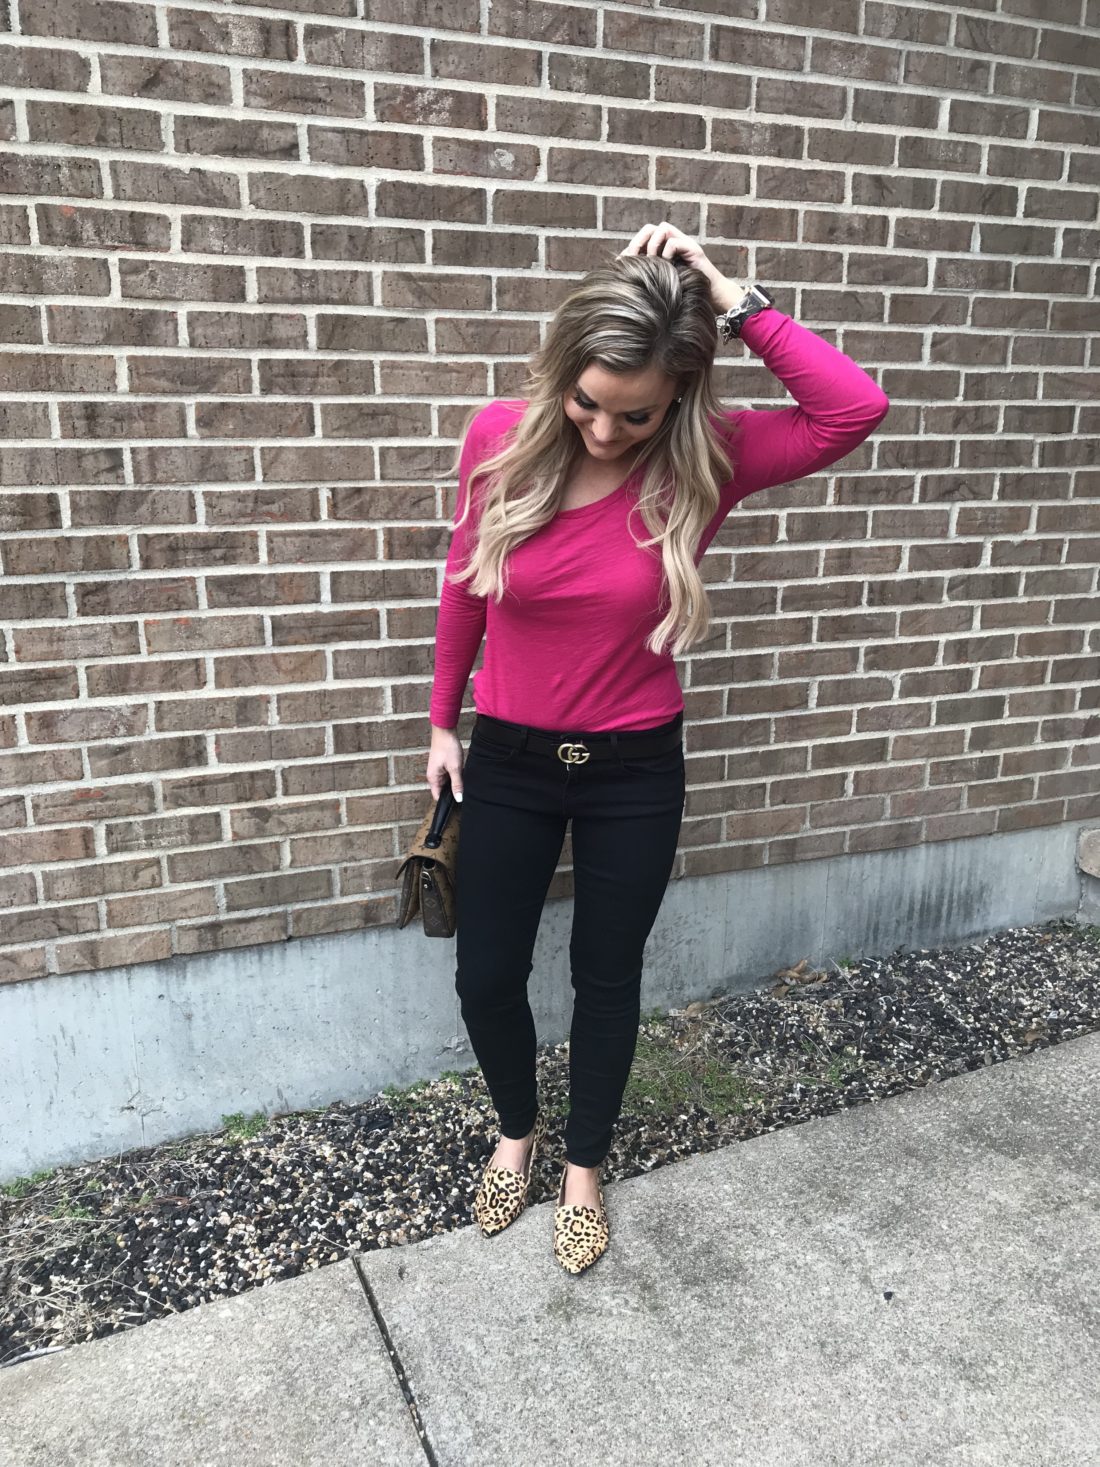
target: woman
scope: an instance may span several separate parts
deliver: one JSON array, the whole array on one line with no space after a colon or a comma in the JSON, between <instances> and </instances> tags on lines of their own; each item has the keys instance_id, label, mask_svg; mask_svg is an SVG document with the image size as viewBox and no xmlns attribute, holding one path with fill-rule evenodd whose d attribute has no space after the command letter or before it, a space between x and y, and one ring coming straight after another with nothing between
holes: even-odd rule
<instances>
[{"instance_id":1,"label":"woman","mask_svg":"<svg viewBox=\"0 0 1100 1467\"><path fill-rule=\"evenodd\" d=\"M480 405L468 417L459 462L459 503L439 608L427 781L437 799L446 775L463 806L456 862L456 988L465 1025L500 1121L501 1137L479 1187L473 1210L486 1235L509 1225L524 1207L537 1139L536 1036L526 989L542 907L571 820L574 906L570 953L574 1006L570 1034L570 1110L564 1133L565 1162L554 1217L554 1254L569 1273L580 1273L605 1252L609 1235L600 1177L637 1044L643 951L671 874L684 806L683 699L673 659L707 634L710 610L697 564L725 518L746 495L814 473L854 450L883 419L890 402L869 376L845 355L775 307L759 287L742 289L719 274L696 242L665 222L643 227L619 256L591 271L560 306L528 370L527 397ZM737 333L790 391L799 405L755 412L723 409L710 384L721 316L723 336ZM465 764L456 730L466 681L486 631L485 661L474 680L476 719Z\"/></svg>"}]
</instances>

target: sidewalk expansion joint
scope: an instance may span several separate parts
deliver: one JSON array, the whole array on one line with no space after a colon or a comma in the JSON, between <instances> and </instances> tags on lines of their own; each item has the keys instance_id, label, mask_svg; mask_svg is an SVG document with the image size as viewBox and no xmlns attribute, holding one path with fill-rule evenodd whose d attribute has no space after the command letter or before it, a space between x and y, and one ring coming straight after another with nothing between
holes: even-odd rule
<instances>
[{"instance_id":1,"label":"sidewalk expansion joint","mask_svg":"<svg viewBox=\"0 0 1100 1467\"><path fill-rule=\"evenodd\" d=\"M422 1420L417 1403L395 1344L392 1339L373 1290L357 1256L352 1253L351 1258L355 1271L371 1310L411 1416L420 1443L430 1467L439 1467L438 1459L432 1447Z\"/></svg>"}]
</instances>

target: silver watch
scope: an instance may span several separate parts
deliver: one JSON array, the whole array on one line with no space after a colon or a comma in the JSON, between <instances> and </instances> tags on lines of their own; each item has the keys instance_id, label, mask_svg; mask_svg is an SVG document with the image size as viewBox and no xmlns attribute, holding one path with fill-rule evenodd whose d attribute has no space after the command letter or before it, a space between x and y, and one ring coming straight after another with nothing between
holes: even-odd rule
<instances>
[{"instance_id":1,"label":"silver watch","mask_svg":"<svg viewBox=\"0 0 1100 1467\"><path fill-rule=\"evenodd\" d=\"M747 288L745 295L738 303L723 314L716 317L716 324L723 342L727 342L734 337L740 337L741 329L746 319L774 304L774 296L758 284L752 283Z\"/></svg>"}]
</instances>

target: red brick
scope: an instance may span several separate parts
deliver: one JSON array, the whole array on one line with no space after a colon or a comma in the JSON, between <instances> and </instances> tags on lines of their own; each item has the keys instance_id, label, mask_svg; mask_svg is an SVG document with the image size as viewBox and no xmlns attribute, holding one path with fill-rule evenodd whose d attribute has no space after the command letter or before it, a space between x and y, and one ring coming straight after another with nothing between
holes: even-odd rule
<instances>
[{"instance_id":1,"label":"red brick","mask_svg":"<svg viewBox=\"0 0 1100 1467\"><path fill-rule=\"evenodd\" d=\"M14 399L12 402L0 402L0 439L48 439L50 435L50 410L44 402L23 402Z\"/></svg>"},{"instance_id":2,"label":"red brick","mask_svg":"<svg viewBox=\"0 0 1100 1467\"><path fill-rule=\"evenodd\" d=\"M157 576L153 578L132 578L82 581L74 587L77 612L81 615L104 615L156 609L163 612L190 609L198 606L197 589L193 578Z\"/></svg>"},{"instance_id":3,"label":"red brick","mask_svg":"<svg viewBox=\"0 0 1100 1467\"><path fill-rule=\"evenodd\" d=\"M170 44L178 49L190 51L210 51L220 55L251 56L274 60L293 61L297 59L296 28L293 22L284 18L265 17L242 13L233 13L225 15L176 7L169 9L167 19Z\"/></svg>"},{"instance_id":4,"label":"red brick","mask_svg":"<svg viewBox=\"0 0 1100 1467\"><path fill-rule=\"evenodd\" d=\"M72 103L31 99L26 104L30 140L89 147L136 149L143 151L159 151L163 147L161 114L154 110L102 105Z\"/></svg>"},{"instance_id":5,"label":"red brick","mask_svg":"<svg viewBox=\"0 0 1100 1467\"><path fill-rule=\"evenodd\" d=\"M99 926L97 909L94 903L76 903L63 905L56 903L27 909L0 912L0 949L12 945L51 940L77 933L95 931Z\"/></svg>"},{"instance_id":6,"label":"red brick","mask_svg":"<svg viewBox=\"0 0 1100 1467\"><path fill-rule=\"evenodd\" d=\"M379 81L374 84L374 114L377 121L424 127L440 126L451 129L484 130L487 125L487 100L483 93L472 91L409 83L391 83ZM320 129L310 128L311 138Z\"/></svg>"},{"instance_id":7,"label":"red brick","mask_svg":"<svg viewBox=\"0 0 1100 1467\"><path fill-rule=\"evenodd\" d=\"M302 256L304 252L304 234L302 224L293 220L269 219L236 219L219 215L183 215L181 236L183 248L188 252L251 256Z\"/></svg>"},{"instance_id":8,"label":"red brick","mask_svg":"<svg viewBox=\"0 0 1100 1467\"><path fill-rule=\"evenodd\" d=\"M489 12L489 33L505 39L535 41L544 45L556 44L595 49L600 18L596 7L579 4L548 3L544 0L495 0ZM665 36L682 34L688 28L683 21L668 21ZM613 12L604 15L605 29L614 27L616 18ZM625 49L621 32L617 41L604 41L616 50Z\"/></svg>"},{"instance_id":9,"label":"red brick","mask_svg":"<svg viewBox=\"0 0 1100 1467\"><path fill-rule=\"evenodd\" d=\"M43 337L43 328L37 308L30 305L0 305L0 342L16 342L26 345L40 342Z\"/></svg>"},{"instance_id":10,"label":"red brick","mask_svg":"<svg viewBox=\"0 0 1100 1467\"><path fill-rule=\"evenodd\" d=\"M70 400L57 404L62 438L129 439L184 436L185 431L185 414L182 404L159 402L129 402L125 400L90 399L84 402Z\"/></svg>"},{"instance_id":11,"label":"red brick","mask_svg":"<svg viewBox=\"0 0 1100 1467\"><path fill-rule=\"evenodd\" d=\"M292 403L231 399L226 401L200 402L195 404L194 412L196 429L199 436L246 438L256 435L264 438L285 436L300 437L313 435L313 411L310 402Z\"/></svg>"},{"instance_id":12,"label":"red brick","mask_svg":"<svg viewBox=\"0 0 1100 1467\"><path fill-rule=\"evenodd\" d=\"M87 91L91 68L89 58L71 50L38 45L21 47L16 43L0 47L0 84L12 88L74 92ZM22 25L24 34L32 34L24 18Z\"/></svg>"},{"instance_id":13,"label":"red brick","mask_svg":"<svg viewBox=\"0 0 1100 1467\"><path fill-rule=\"evenodd\" d=\"M122 159L110 163L114 197L121 200L233 209L242 206L241 181L237 175L210 168L173 166Z\"/></svg>"},{"instance_id":14,"label":"red brick","mask_svg":"<svg viewBox=\"0 0 1100 1467\"><path fill-rule=\"evenodd\" d=\"M702 25L677 16L664 18L616 10L605 15L603 45L615 51L631 51L645 55L655 54L664 58L700 62L705 59L705 31Z\"/></svg>"},{"instance_id":15,"label":"red brick","mask_svg":"<svg viewBox=\"0 0 1100 1467\"><path fill-rule=\"evenodd\" d=\"M11 204L0 202L0 245L18 245L29 244L31 240L29 219L26 206L22 204ZM5 269L4 280L5 286L10 289L9 281L10 277L7 269ZM0 259L0 269L6 264L10 265L11 257L6 262Z\"/></svg>"},{"instance_id":16,"label":"red brick","mask_svg":"<svg viewBox=\"0 0 1100 1467\"><path fill-rule=\"evenodd\" d=\"M35 946L0 951L0 983L11 983L44 977L48 974L47 952L45 946Z\"/></svg>"},{"instance_id":17,"label":"red brick","mask_svg":"<svg viewBox=\"0 0 1100 1467\"><path fill-rule=\"evenodd\" d=\"M211 532L198 529L171 533L139 533L137 537L140 565L143 570L168 569L184 566L209 567L253 562L258 558L259 544L257 532L248 530Z\"/></svg>"},{"instance_id":18,"label":"red brick","mask_svg":"<svg viewBox=\"0 0 1100 1467\"><path fill-rule=\"evenodd\" d=\"M178 332L175 316L173 312L99 306L51 305L46 308L50 343L55 344L177 346Z\"/></svg>"},{"instance_id":19,"label":"red brick","mask_svg":"<svg viewBox=\"0 0 1100 1467\"><path fill-rule=\"evenodd\" d=\"M15 485L50 484L64 485L84 483L107 486L121 482L126 472L121 448L108 445L92 445L69 448L47 447L9 450L3 457L2 474L5 480Z\"/></svg>"},{"instance_id":20,"label":"red brick","mask_svg":"<svg viewBox=\"0 0 1100 1467\"><path fill-rule=\"evenodd\" d=\"M145 641L151 653L173 653L239 646L254 646L263 638L263 622L261 616L253 614L232 617L211 615L193 616L188 615L159 619L147 618L144 623ZM173 656L170 666L178 666L179 658Z\"/></svg>"},{"instance_id":21,"label":"red brick","mask_svg":"<svg viewBox=\"0 0 1100 1467\"><path fill-rule=\"evenodd\" d=\"M301 314L266 312L233 313L221 311L196 311L187 313L187 329L189 344L196 348L247 350L267 348L283 348L302 350L308 349L307 318Z\"/></svg>"},{"instance_id":22,"label":"red brick","mask_svg":"<svg viewBox=\"0 0 1100 1467\"><path fill-rule=\"evenodd\" d=\"M308 128L310 158L313 162L365 169L397 169L417 173L426 168L424 138L412 133L394 133L382 128L360 127L327 127L316 125Z\"/></svg>"},{"instance_id":23,"label":"red brick","mask_svg":"<svg viewBox=\"0 0 1100 1467\"><path fill-rule=\"evenodd\" d=\"M69 206L39 203L36 208L40 241L44 244L75 249L136 249L163 250L168 248L170 235L170 221L164 216L151 212L103 208L73 208Z\"/></svg>"},{"instance_id":24,"label":"red brick","mask_svg":"<svg viewBox=\"0 0 1100 1467\"><path fill-rule=\"evenodd\" d=\"M176 951L182 953L210 952L285 940L288 934L288 916L285 912L239 919L179 925L176 932Z\"/></svg>"},{"instance_id":25,"label":"red brick","mask_svg":"<svg viewBox=\"0 0 1100 1467\"><path fill-rule=\"evenodd\" d=\"M355 29L307 24L304 28L304 59L310 66L326 66L371 73L421 73L423 69L423 39L419 35L387 31L381 28Z\"/></svg>"},{"instance_id":26,"label":"red brick","mask_svg":"<svg viewBox=\"0 0 1100 1467\"><path fill-rule=\"evenodd\" d=\"M245 106L292 112L301 116L311 115L364 116L365 107L364 83L360 80L316 74L267 71L245 68L243 74Z\"/></svg>"},{"instance_id":27,"label":"red brick","mask_svg":"<svg viewBox=\"0 0 1100 1467\"><path fill-rule=\"evenodd\" d=\"M337 224L318 221L310 225L313 259L346 261L352 259L367 263L421 262L426 258L425 232L419 227L403 225L380 225L374 226Z\"/></svg>"},{"instance_id":28,"label":"red brick","mask_svg":"<svg viewBox=\"0 0 1100 1467\"><path fill-rule=\"evenodd\" d=\"M511 87L537 87L540 83L541 52L534 46L470 43L442 36L429 39L429 76L450 79L460 79L476 83L480 87L499 85Z\"/></svg>"},{"instance_id":29,"label":"red brick","mask_svg":"<svg viewBox=\"0 0 1100 1467\"><path fill-rule=\"evenodd\" d=\"M155 808L155 790L148 780L130 785L111 783L100 785L83 783L72 789L63 789L31 795L31 806L37 826L72 823L76 820L109 820L121 816L140 816Z\"/></svg>"},{"instance_id":30,"label":"red brick","mask_svg":"<svg viewBox=\"0 0 1100 1467\"><path fill-rule=\"evenodd\" d=\"M157 46L155 11L153 5L139 3L135 0L34 0L33 4L20 6L20 23L23 34L71 38L86 43L96 41L144 46Z\"/></svg>"},{"instance_id":31,"label":"red brick","mask_svg":"<svg viewBox=\"0 0 1100 1467\"><path fill-rule=\"evenodd\" d=\"M246 444L233 445L187 445L135 447L132 451L134 483L174 484L211 483L230 481L249 481L253 476L252 449ZM192 519L189 513L175 518Z\"/></svg>"},{"instance_id":32,"label":"red brick","mask_svg":"<svg viewBox=\"0 0 1100 1467\"><path fill-rule=\"evenodd\" d=\"M61 195L85 199L99 197L103 193L101 172L95 160L77 157L36 157L30 154L11 154L4 160L4 168L0 172L0 193ZM54 262L58 268L66 262Z\"/></svg>"},{"instance_id":33,"label":"red brick","mask_svg":"<svg viewBox=\"0 0 1100 1467\"><path fill-rule=\"evenodd\" d=\"M113 968L166 959L172 954L171 932L165 929L86 938L56 944L58 973L83 972Z\"/></svg>"},{"instance_id":34,"label":"red brick","mask_svg":"<svg viewBox=\"0 0 1100 1467\"><path fill-rule=\"evenodd\" d=\"M0 353L0 392L110 391L114 386L115 374L113 358L103 355L20 352Z\"/></svg>"},{"instance_id":35,"label":"red brick","mask_svg":"<svg viewBox=\"0 0 1100 1467\"><path fill-rule=\"evenodd\" d=\"M198 393L252 393L252 379L250 363L243 358L178 354L170 356L133 356L127 359L131 391L142 393L173 393L187 395Z\"/></svg>"},{"instance_id":36,"label":"red brick","mask_svg":"<svg viewBox=\"0 0 1100 1467\"><path fill-rule=\"evenodd\" d=\"M194 659L187 661L176 659L170 663L154 663L142 657L132 661L88 666L86 673L89 696L93 698L167 691L180 691L203 688L206 683L205 667L201 661ZM91 750L89 756L89 768L93 767ZM153 756L154 750L149 750L149 757Z\"/></svg>"},{"instance_id":37,"label":"red brick","mask_svg":"<svg viewBox=\"0 0 1100 1467\"><path fill-rule=\"evenodd\" d=\"M563 52L550 54L547 59L549 86L554 91L594 94L610 98L628 97L644 101L649 99L651 65L625 61L620 57L608 57L592 54ZM723 78L723 97L729 97L730 78Z\"/></svg>"},{"instance_id":38,"label":"red brick","mask_svg":"<svg viewBox=\"0 0 1100 1467\"><path fill-rule=\"evenodd\" d=\"M128 569L130 562L127 536L120 534L110 535L76 535L48 538L21 538L0 543L5 575L40 575L49 573L67 575L88 572Z\"/></svg>"},{"instance_id":39,"label":"red brick","mask_svg":"<svg viewBox=\"0 0 1100 1467\"><path fill-rule=\"evenodd\" d=\"M249 205L259 209L284 212L329 215L367 215L370 211L366 182L355 178L327 178L304 174L263 173L254 171L248 176Z\"/></svg>"},{"instance_id":40,"label":"red brick","mask_svg":"<svg viewBox=\"0 0 1100 1467\"><path fill-rule=\"evenodd\" d=\"M185 263L157 260L130 260L120 259L118 263L122 296L135 299L233 302L245 300L245 277L243 267L238 265Z\"/></svg>"},{"instance_id":41,"label":"red brick","mask_svg":"<svg viewBox=\"0 0 1100 1467\"><path fill-rule=\"evenodd\" d=\"M355 268L269 267L258 265L256 269L257 298L260 302L359 305L372 304L374 300L372 276L365 270Z\"/></svg>"},{"instance_id":42,"label":"red brick","mask_svg":"<svg viewBox=\"0 0 1100 1467\"><path fill-rule=\"evenodd\" d=\"M153 57L116 54L103 56L100 61L101 83L103 92L123 96L134 96L158 98L208 105L232 106L231 74L228 68L182 59L177 60L162 55Z\"/></svg>"},{"instance_id":43,"label":"red brick","mask_svg":"<svg viewBox=\"0 0 1100 1467\"><path fill-rule=\"evenodd\" d=\"M214 115L184 115L176 119L174 137L176 151L181 154L201 154L230 157L255 157L271 159L297 159L299 155L297 132L292 124L266 119L231 118Z\"/></svg>"}]
</instances>

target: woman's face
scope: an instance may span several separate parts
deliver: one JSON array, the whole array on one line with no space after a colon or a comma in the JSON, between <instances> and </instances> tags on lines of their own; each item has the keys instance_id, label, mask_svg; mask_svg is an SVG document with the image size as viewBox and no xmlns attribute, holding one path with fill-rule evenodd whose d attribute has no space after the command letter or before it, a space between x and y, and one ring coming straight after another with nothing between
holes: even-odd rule
<instances>
[{"instance_id":1,"label":"woman's face","mask_svg":"<svg viewBox=\"0 0 1100 1467\"><path fill-rule=\"evenodd\" d=\"M565 412L576 426L593 462L610 464L658 431L677 393L677 383L656 366L631 374L612 373L592 362L580 374L563 399Z\"/></svg>"}]
</instances>

